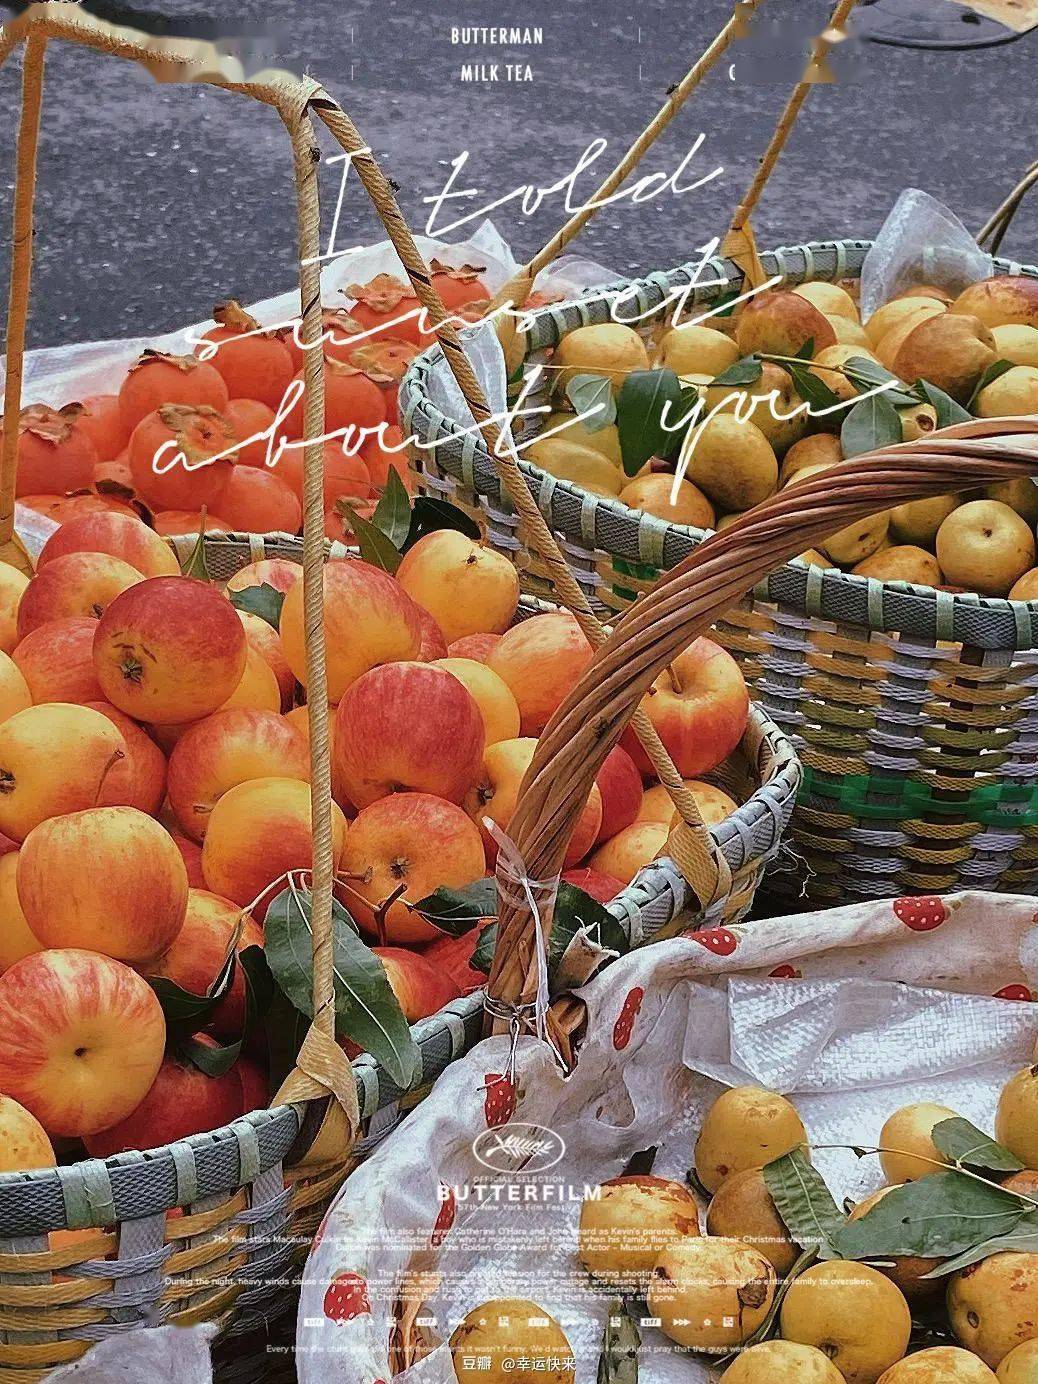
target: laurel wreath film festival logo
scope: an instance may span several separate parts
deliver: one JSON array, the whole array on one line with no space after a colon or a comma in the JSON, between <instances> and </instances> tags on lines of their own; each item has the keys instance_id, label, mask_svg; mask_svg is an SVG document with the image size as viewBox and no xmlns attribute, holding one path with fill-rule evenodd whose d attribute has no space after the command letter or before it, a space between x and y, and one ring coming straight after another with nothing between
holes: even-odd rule
<instances>
[{"instance_id":1,"label":"laurel wreath film festival logo","mask_svg":"<svg viewBox=\"0 0 1038 1384\"><path fill-rule=\"evenodd\" d=\"M524 1172L544 1171L557 1165L565 1155L566 1145L561 1136L548 1127L526 1122L515 1122L483 1131L472 1141L473 1154L483 1166L493 1171L502 1172L515 1171L520 1165Z\"/></svg>"}]
</instances>

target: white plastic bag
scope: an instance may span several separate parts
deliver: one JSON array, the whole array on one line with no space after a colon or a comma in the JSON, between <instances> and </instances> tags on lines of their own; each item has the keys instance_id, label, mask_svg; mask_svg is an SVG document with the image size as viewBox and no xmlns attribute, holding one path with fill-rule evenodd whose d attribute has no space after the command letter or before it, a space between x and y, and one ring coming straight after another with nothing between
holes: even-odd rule
<instances>
[{"instance_id":1,"label":"white plastic bag","mask_svg":"<svg viewBox=\"0 0 1038 1384\"><path fill-rule=\"evenodd\" d=\"M901 193L866 256L861 273L861 312L863 320L896 295L919 284L931 284L956 296L972 283L990 277L993 272L993 258L978 247L971 233L948 208L924 191L910 187Z\"/></svg>"},{"instance_id":2,"label":"white plastic bag","mask_svg":"<svg viewBox=\"0 0 1038 1384\"><path fill-rule=\"evenodd\" d=\"M704 1112L725 1084L759 1083L792 1094L814 1144L869 1145L892 1110L917 1099L940 1101L990 1131L999 1089L1011 1073L1028 1062L1038 1029L1038 1005L1018 1002L1038 983L1038 935L1034 900L971 892L940 899L864 903L831 911L719 928L637 950L613 964L583 992L588 1008L587 1037L572 1076L562 1077L545 1045L527 1039L519 1047L514 1094L491 1077L507 1070L508 1038L489 1039L446 1070L430 1095L348 1180L328 1216L308 1262L299 1314L297 1367L301 1384L368 1384L388 1379L392 1304L412 1255L425 1255L443 1279L423 1310L444 1342L466 1311L496 1296L529 1297L561 1321L577 1356L577 1384L591 1384L596 1375L606 1303L592 1295L574 1254L582 1189L619 1174L634 1152L659 1145L654 1172L682 1180ZM502 1119L540 1126L563 1147L560 1161L539 1174L493 1173L480 1160L489 1139L507 1133ZM642 1384L705 1384L709 1372L693 1357L675 1354L658 1329L644 1328L640 1365ZM813 1155L834 1196L861 1199L882 1182L877 1162L842 1147ZM394 1384L455 1384L448 1348L443 1344Z\"/></svg>"}]
</instances>

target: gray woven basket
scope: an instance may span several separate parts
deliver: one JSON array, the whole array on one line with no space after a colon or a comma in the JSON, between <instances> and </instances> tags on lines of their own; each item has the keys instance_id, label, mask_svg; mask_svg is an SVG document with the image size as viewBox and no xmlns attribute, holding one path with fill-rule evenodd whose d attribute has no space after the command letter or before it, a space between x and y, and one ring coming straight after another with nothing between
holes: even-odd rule
<instances>
[{"instance_id":1,"label":"gray woven basket","mask_svg":"<svg viewBox=\"0 0 1038 1384\"><path fill-rule=\"evenodd\" d=\"M795 563L780 567L717 626L717 636L740 660L757 700L792 737L804 766L804 780L789 841L801 864L774 879L773 888L821 902L969 888L1029 892L1038 888L1038 649L1038 605L873 580ZM609 617L620 611L704 540L704 532L639 513L615 499L594 495L523 462L530 488L593 605ZM525 590L550 597L551 584L501 491L491 459L478 436L451 437L458 429L434 406L426 388L435 350L416 359L403 382L400 401L406 433L417 440L411 458L422 487L463 507L480 521L492 545L509 555L520 569ZM740 270L731 260L716 259L703 268L692 264L614 286L625 293L624 316L652 325L652 312L696 275L719 281L694 288L689 304L707 307L740 284ZM762 254L765 271L792 285L811 279L857 278L871 241L846 240L783 248ZM547 308L537 313L527 359L537 362L572 329L609 319L609 302L591 299ZM999 272L1038 275L1038 269L996 259Z\"/></svg>"},{"instance_id":2,"label":"gray woven basket","mask_svg":"<svg viewBox=\"0 0 1038 1384\"><path fill-rule=\"evenodd\" d=\"M90 1343L143 1326L216 1319L223 1333L214 1350L222 1383L258 1380L284 1367L284 1357L267 1352L271 1334L283 1343L297 1295L293 1280L323 1212L348 1170L387 1134L446 1067L482 1038L483 1000L478 993L453 1002L412 1029L421 1054L421 1075L403 1091L368 1054L353 1061L364 1137L342 1160L318 1170L292 1171L289 1158L305 1115L293 1106L254 1112L219 1130L146 1152L132 1152L54 1169L0 1175L0 1379L28 1384L58 1365L77 1358ZM790 742L759 708L753 708L741 749L717 772L716 779L742 806L713 832L733 872L733 892L704 914L671 860L653 862L608 908L635 944L643 944L680 919L688 927L740 920L750 908L764 866L779 850L799 785L799 764ZM250 561L278 557L300 560L302 540L288 535L207 534L204 543L211 578L223 581ZM83 1243L49 1249L48 1234L68 1229L93 1231ZM528 618L550 607L525 597L518 618ZM186 556L197 540L187 537L171 541ZM330 545L329 556L346 555L341 545Z\"/></svg>"}]
</instances>

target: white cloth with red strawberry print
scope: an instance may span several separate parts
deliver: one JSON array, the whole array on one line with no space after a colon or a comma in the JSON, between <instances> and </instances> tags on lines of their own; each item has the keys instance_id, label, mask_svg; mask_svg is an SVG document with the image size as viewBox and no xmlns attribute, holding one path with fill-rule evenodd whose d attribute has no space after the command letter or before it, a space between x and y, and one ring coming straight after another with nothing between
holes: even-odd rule
<instances>
[{"instance_id":1,"label":"white cloth with red strawberry print","mask_svg":"<svg viewBox=\"0 0 1038 1384\"><path fill-rule=\"evenodd\" d=\"M1000 1087L1031 1056L1038 1029L1038 919L1033 899L970 892L946 897L878 902L715 929L644 947L615 962L581 993L588 1006L587 1034L574 1072L563 1077L546 1045L526 1038L518 1046L514 1083L501 1078L510 1054L507 1037L489 1039L446 1070L431 1094L349 1179L328 1215L307 1265L298 1326L300 1384L378 1384L391 1378L389 1352L394 1300L409 1270L435 1270L440 1282L423 1280L419 1318L427 1335L444 1341L468 1310L495 1297L528 1297L560 1320L575 1351L578 1382L594 1381L607 1307L575 1260L576 1232L583 1189L620 1174L634 1153L658 1145L654 1173L683 1180L703 1114L725 1085L760 1084L791 1096L815 1145L874 1145L887 1115L904 1104L922 1099L942 1102L990 1132ZM813 1158L835 1196L859 1199L882 1183L877 1161L844 1148L816 1150ZM674 1354L659 1330L646 1326L640 1358L642 1384L707 1381L711 1372L692 1358ZM442 1345L398 1378L413 1384L455 1384L449 1349ZM564 1146L560 1160L538 1172L493 1172L480 1159L499 1163L511 1146L540 1160Z\"/></svg>"}]
</instances>

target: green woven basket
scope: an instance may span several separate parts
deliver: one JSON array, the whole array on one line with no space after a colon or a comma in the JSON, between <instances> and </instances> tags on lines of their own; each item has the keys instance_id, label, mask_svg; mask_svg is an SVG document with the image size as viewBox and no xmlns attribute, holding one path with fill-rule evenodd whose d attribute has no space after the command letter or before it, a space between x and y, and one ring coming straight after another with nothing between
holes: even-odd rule
<instances>
[{"instance_id":1,"label":"green woven basket","mask_svg":"<svg viewBox=\"0 0 1038 1384\"><path fill-rule=\"evenodd\" d=\"M772 889L820 902L972 888L1034 893L1038 879L1038 605L879 581L792 563L778 569L717 626L717 636L741 661L755 698L795 740L805 775L789 839L799 866L772 877ZM611 618L704 540L704 532L643 514L523 463L531 490L595 608ZM503 495L480 437L450 437L458 428L432 403L427 387L435 350L417 359L402 384L401 411L421 486L474 513L492 545L510 555L530 592L551 596L550 582ZM692 289L690 305L709 305L738 290L740 271L732 260L719 259L615 285L625 296L624 316L653 326L653 311L697 277L715 281ZM789 284L858 277L871 241L847 240L781 248L761 255L765 271ZM533 364L579 326L610 320L610 303L600 297L546 308L536 315L527 359ZM1038 276L1038 269L996 259L999 272Z\"/></svg>"}]
</instances>

